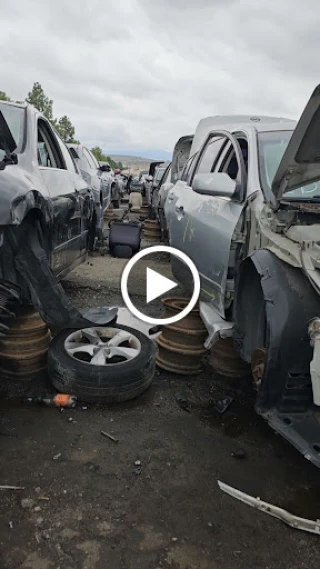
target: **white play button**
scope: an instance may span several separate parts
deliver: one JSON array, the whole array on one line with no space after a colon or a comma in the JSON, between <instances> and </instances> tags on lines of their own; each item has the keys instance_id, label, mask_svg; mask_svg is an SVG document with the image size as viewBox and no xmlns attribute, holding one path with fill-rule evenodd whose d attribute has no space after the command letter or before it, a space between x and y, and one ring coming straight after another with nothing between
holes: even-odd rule
<instances>
[{"instance_id":1,"label":"white play button","mask_svg":"<svg viewBox=\"0 0 320 569\"><path fill-rule=\"evenodd\" d=\"M146 272L146 302L147 304L169 291L178 286L177 283L155 271L147 267Z\"/></svg>"},{"instance_id":2,"label":"white play button","mask_svg":"<svg viewBox=\"0 0 320 569\"><path fill-rule=\"evenodd\" d=\"M200 278L196 267L191 259L184 253L177 249L163 245L157 245L140 251L130 259L124 268L121 279L121 290L123 299L126 306L133 316L151 325L168 325L173 324L186 317L196 304L198 300L200 292ZM128 279L131 271L136 264L145 257L154 254L155 252L158 256L160 252L175 257L188 268L192 276L194 286L190 302L178 313L164 319L160 314L158 318L151 317L139 310L132 302L128 289ZM146 277L146 304L147 304L178 286L176 282L164 276L158 272L144 265L143 273Z\"/></svg>"}]
</instances>

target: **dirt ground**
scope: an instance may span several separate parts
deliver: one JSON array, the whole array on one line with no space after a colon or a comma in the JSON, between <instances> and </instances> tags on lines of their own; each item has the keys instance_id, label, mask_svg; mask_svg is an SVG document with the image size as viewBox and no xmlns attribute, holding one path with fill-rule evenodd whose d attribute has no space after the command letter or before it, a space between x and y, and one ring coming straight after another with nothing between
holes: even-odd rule
<instances>
[{"instance_id":1,"label":"dirt ground","mask_svg":"<svg viewBox=\"0 0 320 569\"><path fill-rule=\"evenodd\" d=\"M0 484L23 486L23 490L0 490L0 569L297 569L319 569L319 537L292 529L222 493L217 484L217 479L304 517L320 518L320 472L272 430L253 411L254 396L250 380L229 380L215 376L210 368L206 367L199 376L191 378L180 377L159 370L150 389L141 397L129 403L106 407L78 405L77 409L60 411L27 402L27 396L51 392L49 382L15 386L2 385L0 436L1 453ZM120 275L125 262L98 255L72 273L65 283L65 288L77 307L104 305L123 305L119 289ZM215 418L211 406L224 395L231 395L234 401L222 418ZM132 297L138 306L143 306L142 270L131 284ZM148 266L170 277L170 268L165 258L160 258ZM189 400L190 413L179 407L175 398L178 392ZM119 439L117 444L100 435L103 429ZM238 450L246 457L240 460L231 455ZM159 305L151 309L157 315Z\"/></svg>"}]
</instances>

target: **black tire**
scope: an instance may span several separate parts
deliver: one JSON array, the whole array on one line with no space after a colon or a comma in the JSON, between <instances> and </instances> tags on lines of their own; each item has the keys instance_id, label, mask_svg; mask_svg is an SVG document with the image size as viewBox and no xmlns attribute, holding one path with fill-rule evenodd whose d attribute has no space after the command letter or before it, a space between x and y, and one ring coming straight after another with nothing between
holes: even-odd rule
<instances>
[{"instance_id":1,"label":"black tire","mask_svg":"<svg viewBox=\"0 0 320 569\"><path fill-rule=\"evenodd\" d=\"M140 342L141 348L139 355L128 363L116 364L110 364L106 366L95 366L74 358L68 354L64 347L64 343L67 337L76 330L64 330L53 339L49 347L48 356L48 371L50 380L56 389L60 392L74 395L84 402L109 403L123 402L135 398L147 390L153 379L155 371L156 344L141 332L125 326L115 324L114 327L133 333Z\"/></svg>"}]
</instances>

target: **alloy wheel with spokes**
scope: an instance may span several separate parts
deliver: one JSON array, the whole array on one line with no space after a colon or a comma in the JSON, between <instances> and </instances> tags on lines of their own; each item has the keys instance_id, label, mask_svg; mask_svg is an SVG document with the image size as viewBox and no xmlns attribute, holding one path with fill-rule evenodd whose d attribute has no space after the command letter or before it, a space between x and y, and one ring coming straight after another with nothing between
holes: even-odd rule
<instances>
[{"instance_id":1,"label":"alloy wheel with spokes","mask_svg":"<svg viewBox=\"0 0 320 569\"><path fill-rule=\"evenodd\" d=\"M66 338L64 346L68 354L72 357L92 365L105 365L125 363L137 357L141 350L141 343L134 334L118 328L108 328L94 327L78 330L72 333Z\"/></svg>"},{"instance_id":2,"label":"alloy wheel with spokes","mask_svg":"<svg viewBox=\"0 0 320 569\"><path fill-rule=\"evenodd\" d=\"M141 331L116 323L115 326L91 327L80 329L65 329L54 337L49 347L48 356L48 371L51 382L58 391L74 395L84 402L118 402L130 400L141 394L151 385L155 372L155 363L157 351L157 345Z\"/></svg>"}]
</instances>

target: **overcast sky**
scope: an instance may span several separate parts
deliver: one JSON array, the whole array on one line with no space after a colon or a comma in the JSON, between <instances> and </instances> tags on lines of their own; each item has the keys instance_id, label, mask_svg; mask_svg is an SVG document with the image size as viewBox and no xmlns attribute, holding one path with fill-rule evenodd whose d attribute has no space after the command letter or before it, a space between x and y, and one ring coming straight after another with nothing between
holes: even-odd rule
<instances>
[{"instance_id":1,"label":"overcast sky","mask_svg":"<svg viewBox=\"0 0 320 569\"><path fill-rule=\"evenodd\" d=\"M23 99L35 81L39 81L48 96L54 100L54 116L67 114L75 125L77 138L91 147L97 144L109 152L163 150L171 151L179 136L193 132L199 119L214 114L259 113L298 118L316 83L320 83L320 6L318 0L169 0L0 0L1 27L0 42L0 89L16 100Z\"/></svg>"}]
</instances>

